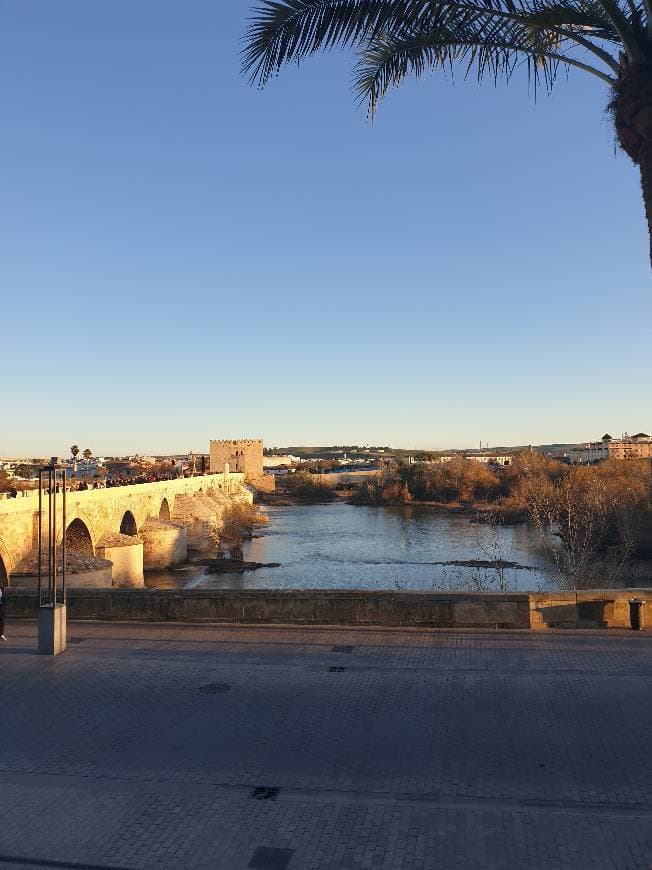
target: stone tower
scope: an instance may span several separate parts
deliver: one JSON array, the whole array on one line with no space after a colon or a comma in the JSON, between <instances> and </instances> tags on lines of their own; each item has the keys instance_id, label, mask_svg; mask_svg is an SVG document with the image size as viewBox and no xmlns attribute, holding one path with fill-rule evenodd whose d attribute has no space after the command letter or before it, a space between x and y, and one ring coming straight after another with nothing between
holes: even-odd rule
<instances>
[{"instance_id":1,"label":"stone tower","mask_svg":"<svg viewBox=\"0 0 652 870\"><path fill-rule=\"evenodd\" d=\"M263 472L263 441L259 439L210 440L210 473L219 473L223 471L225 462L229 464L230 471L244 473L246 482L251 484L255 488L267 492L274 491L274 477Z\"/></svg>"}]
</instances>

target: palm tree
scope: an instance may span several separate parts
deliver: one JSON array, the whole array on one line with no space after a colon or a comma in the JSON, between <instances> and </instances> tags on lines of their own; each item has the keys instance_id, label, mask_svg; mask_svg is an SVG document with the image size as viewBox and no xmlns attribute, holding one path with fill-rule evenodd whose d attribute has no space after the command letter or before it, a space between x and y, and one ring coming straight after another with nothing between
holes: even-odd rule
<instances>
[{"instance_id":1,"label":"palm tree","mask_svg":"<svg viewBox=\"0 0 652 870\"><path fill-rule=\"evenodd\" d=\"M88 448L87 448L83 451L83 455L87 462L92 456L92 451Z\"/></svg>"},{"instance_id":2,"label":"palm tree","mask_svg":"<svg viewBox=\"0 0 652 870\"><path fill-rule=\"evenodd\" d=\"M247 30L242 66L253 82L263 87L286 64L299 61L319 51L345 46L356 51L355 87L360 99L367 102L372 119L387 90L433 69L451 69L459 61L480 80L509 80L517 67L524 64L534 83L552 89L559 70L577 69L598 79L608 88L608 102L620 146L639 168L650 240L650 258L652 263L652 0L257 0Z\"/></svg>"}]
</instances>

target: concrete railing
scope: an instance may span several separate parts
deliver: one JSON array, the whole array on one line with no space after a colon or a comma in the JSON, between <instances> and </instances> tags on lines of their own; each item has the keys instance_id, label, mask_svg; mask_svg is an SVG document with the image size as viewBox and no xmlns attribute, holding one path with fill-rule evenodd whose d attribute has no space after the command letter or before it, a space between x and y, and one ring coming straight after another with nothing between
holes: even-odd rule
<instances>
[{"instance_id":1,"label":"concrete railing","mask_svg":"<svg viewBox=\"0 0 652 870\"><path fill-rule=\"evenodd\" d=\"M408 627L511 629L592 628L630 628L630 599L652 600L652 589L599 590L574 593L483 593L403 592L352 590L243 590L71 589L68 595L68 618L81 620L152 621L263 624L367 625ZM9 588L7 617L33 619L36 614L37 600L34 591Z\"/></svg>"}]
</instances>

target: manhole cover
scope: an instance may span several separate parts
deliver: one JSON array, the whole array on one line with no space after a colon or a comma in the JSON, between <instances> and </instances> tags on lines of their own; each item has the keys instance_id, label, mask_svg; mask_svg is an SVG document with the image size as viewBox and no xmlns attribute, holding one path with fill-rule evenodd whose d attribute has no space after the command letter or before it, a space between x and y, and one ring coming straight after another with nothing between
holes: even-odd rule
<instances>
[{"instance_id":1,"label":"manhole cover","mask_svg":"<svg viewBox=\"0 0 652 870\"><path fill-rule=\"evenodd\" d=\"M280 789L277 787L255 787L250 796L253 800L275 800L279 793Z\"/></svg>"},{"instance_id":2,"label":"manhole cover","mask_svg":"<svg viewBox=\"0 0 652 870\"><path fill-rule=\"evenodd\" d=\"M342 672L346 671L346 667L340 666L332 666L328 668L329 672Z\"/></svg>"},{"instance_id":3,"label":"manhole cover","mask_svg":"<svg viewBox=\"0 0 652 870\"><path fill-rule=\"evenodd\" d=\"M257 848L252 857L248 866L252 870L287 870L295 850L276 848L266 846L262 846Z\"/></svg>"},{"instance_id":4,"label":"manhole cover","mask_svg":"<svg viewBox=\"0 0 652 870\"><path fill-rule=\"evenodd\" d=\"M230 690L230 686L228 684L220 683L214 683L212 684L208 684L199 688L199 692L205 694L219 694L228 692Z\"/></svg>"},{"instance_id":5,"label":"manhole cover","mask_svg":"<svg viewBox=\"0 0 652 870\"><path fill-rule=\"evenodd\" d=\"M332 652L341 653L351 653L354 648L352 645L334 645L332 648Z\"/></svg>"}]
</instances>

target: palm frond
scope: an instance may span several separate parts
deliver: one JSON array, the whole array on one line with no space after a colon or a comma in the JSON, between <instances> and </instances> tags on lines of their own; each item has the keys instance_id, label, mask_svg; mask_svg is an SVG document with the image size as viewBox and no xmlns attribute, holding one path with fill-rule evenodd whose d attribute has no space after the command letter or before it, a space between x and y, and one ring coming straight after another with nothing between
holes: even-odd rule
<instances>
[{"instance_id":1,"label":"palm frond","mask_svg":"<svg viewBox=\"0 0 652 870\"><path fill-rule=\"evenodd\" d=\"M245 36L246 47L243 53L242 66L253 82L263 85L287 63L300 60L320 50L357 44L369 39L381 32L392 34L397 27L417 26L433 3L429 0L260 0L250 20Z\"/></svg>"},{"instance_id":2,"label":"palm frond","mask_svg":"<svg viewBox=\"0 0 652 870\"><path fill-rule=\"evenodd\" d=\"M261 87L287 63L300 60L320 50L352 46L363 58L357 74L357 90L370 98L373 111L386 89L409 75L420 75L424 69L449 64L464 58L477 67L480 79L491 69L493 75L509 77L521 59L550 87L560 62L583 69L611 82L609 75L568 50L579 48L594 55L612 71L618 72L618 61L605 48L609 43L622 46L622 22L626 16L618 2L637 3L641 0L463 0L259 0L246 34L243 68ZM636 40L633 23L627 37ZM607 8L615 7L617 24ZM627 14L632 19L636 17L629 8Z\"/></svg>"},{"instance_id":3,"label":"palm frond","mask_svg":"<svg viewBox=\"0 0 652 870\"><path fill-rule=\"evenodd\" d=\"M612 23L598 3L588 2L579 4L575 2L556 2L547 4L543 3L533 4L531 11L523 9L522 18L533 26L578 28L586 35L612 42L619 42L619 37Z\"/></svg>"},{"instance_id":4,"label":"palm frond","mask_svg":"<svg viewBox=\"0 0 652 870\"><path fill-rule=\"evenodd\" d=\"M390 89L401 84L409 77L419 77L429 71L439 68L453 70L456 64L465 63L467 75L474 68L479 82L489 76L494 82L501 78L509 81L517 67L524 64L537 85L540 81L549 91L554 84L560 65L574 66L596 75L608 83L614 81L608 75L577 57L566 53L565 46L569 38L553 29L534 27L523 21L510 21L482 16L454 17L449 15L442 17L434 30L391 40L379 37L361 53L355 76L355 88L360 99L368 101L371 116L375 114L379 103Z\"/></svg>"}]
</instances>

